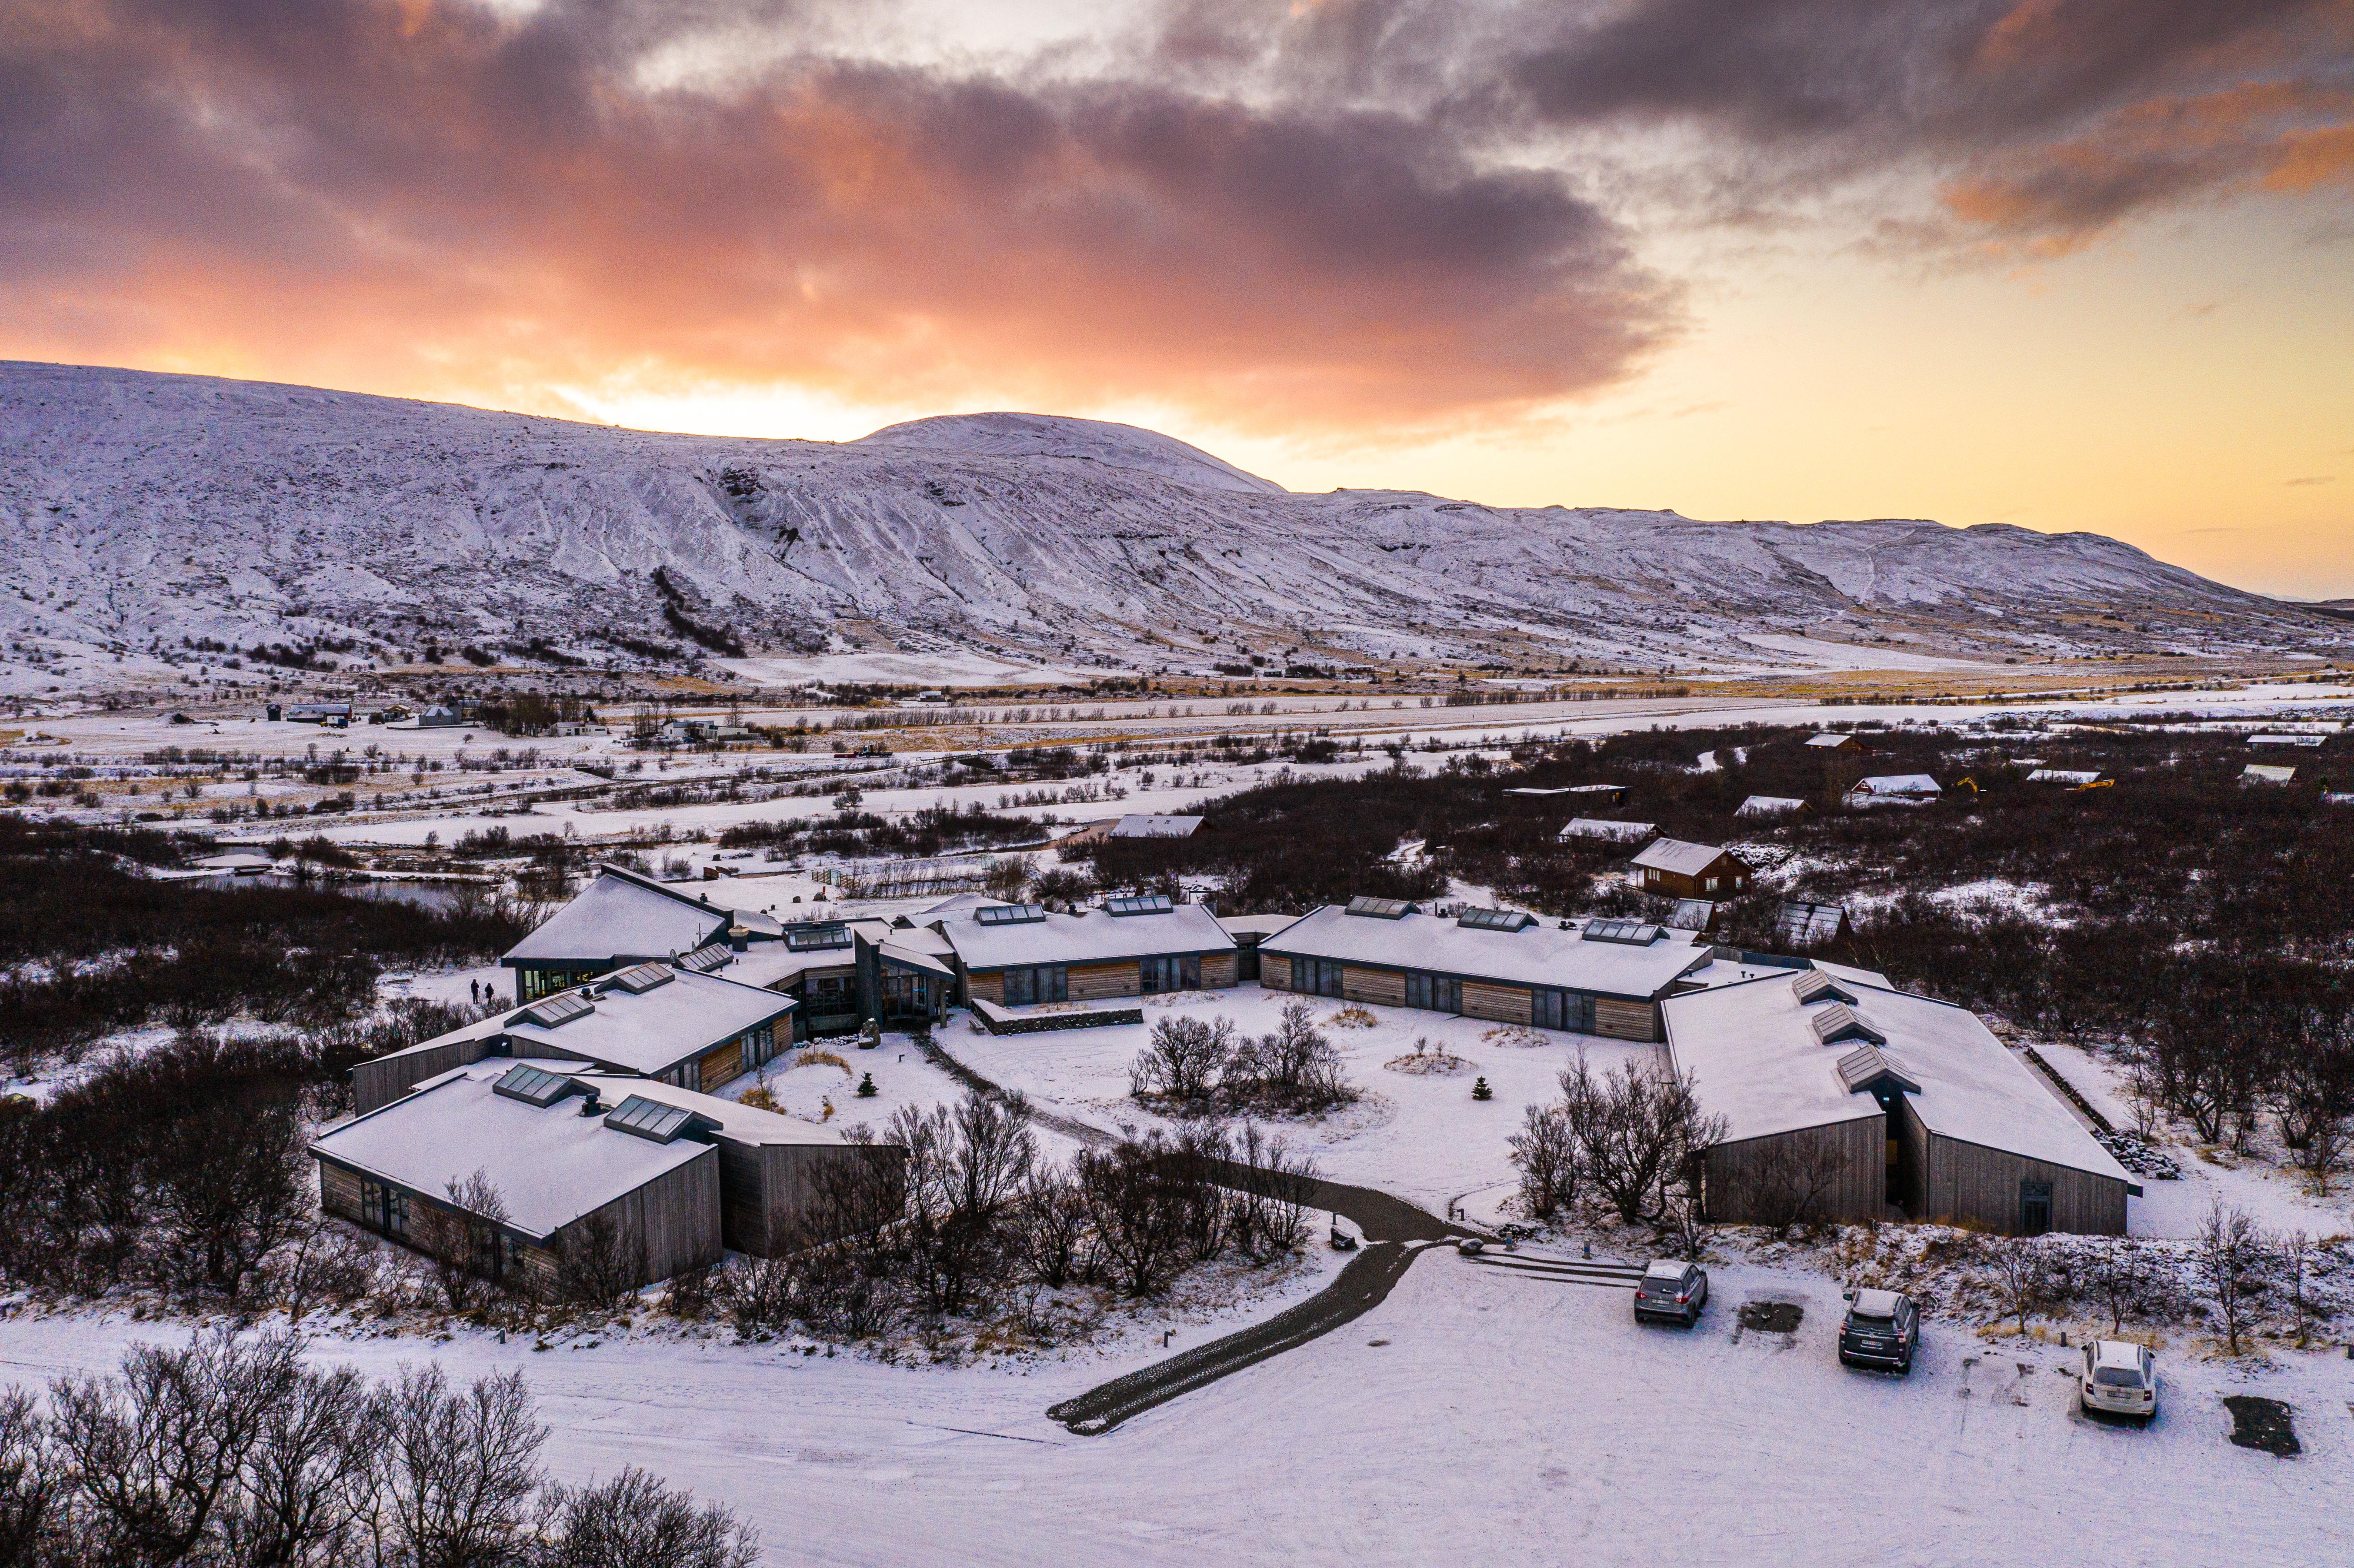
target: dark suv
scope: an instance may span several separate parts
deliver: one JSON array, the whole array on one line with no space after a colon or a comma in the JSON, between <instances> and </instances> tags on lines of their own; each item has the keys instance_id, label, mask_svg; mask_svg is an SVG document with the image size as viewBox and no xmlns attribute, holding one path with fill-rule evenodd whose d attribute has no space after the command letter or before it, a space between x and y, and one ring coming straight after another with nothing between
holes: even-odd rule
<instances>
[{"instance_id":1,"label":"dark suv","mask_svg":"<svg viewBox=\"0 0 2354 1568\"><path fill-rule=\"evenodd\" d=\"M1708 1296L1708 1277L1696 1264L1660 1259L1650 1264L1639 1280L1634 1302L1634 1315L1638 1321L1654 1319L1672 1321L1690 1327L1697 1323Z\"/></svg>"},{"instance_id":2,"label":"dark suv","mask_svg":"<svg viewBox=\"0 0 2354 1568\"><path fill-rule=\"evenodd\" d=\"M1843 1364L1909 1372L1919 1339L1919 1315L1914 1303L1903 1294L1886 1290L1865 1289L1844 1293L1850 1305L1839 1332L1839 1356Z\"/></svg>"}]
</instances>

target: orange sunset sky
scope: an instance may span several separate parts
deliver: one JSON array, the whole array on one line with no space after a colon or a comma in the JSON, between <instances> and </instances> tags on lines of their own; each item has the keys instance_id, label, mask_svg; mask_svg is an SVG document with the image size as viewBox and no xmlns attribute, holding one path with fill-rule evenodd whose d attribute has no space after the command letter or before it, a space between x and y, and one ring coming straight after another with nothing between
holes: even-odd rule
<instances>
[{"instance_id":1,"label":"orange sunset sky","mask_svg":"<svg viewBox=\"0 0 2354 1568\"><path fill-rule=\"evenodd\" d=\"M2293 597L2354 596L2354 0L37 0L0 8L0 355L276 379L694 431L837 439L923 414L1007 407L1119 418L1163 429L1298 489L1398 485L1502 503L1656 506L1712 518L1910 516L2107 533L2224 581Z\"/></svg>"}]
</instances>

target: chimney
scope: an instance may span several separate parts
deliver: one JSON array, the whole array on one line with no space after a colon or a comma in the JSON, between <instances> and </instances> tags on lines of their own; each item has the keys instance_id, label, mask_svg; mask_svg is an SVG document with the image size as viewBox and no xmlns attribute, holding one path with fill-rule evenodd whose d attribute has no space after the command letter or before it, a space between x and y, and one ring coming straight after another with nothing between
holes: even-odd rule
<instances>
[{"instance_id":1,"label":"chimney","mask_svg":"<svg viewBox=\"0 0 2354 1568\"><path fill-rule=\"evenodd\" d=\"M727 931L727 939L730 947L737 954L747 951L750 934L748 928L739 924L731 924Z\"/></svg>"},{"instance_id":2,"label":"chimney","mask_svg":"<svg viewBox=\"0 0 2354 1568\"><path fill-rule=\"evenodd\" d=\"M585 1118L599 1116L601 1112L599 1091L595 1086L588 1086L585 1091L580 1115Z\"/></svg>"}]
</instances>

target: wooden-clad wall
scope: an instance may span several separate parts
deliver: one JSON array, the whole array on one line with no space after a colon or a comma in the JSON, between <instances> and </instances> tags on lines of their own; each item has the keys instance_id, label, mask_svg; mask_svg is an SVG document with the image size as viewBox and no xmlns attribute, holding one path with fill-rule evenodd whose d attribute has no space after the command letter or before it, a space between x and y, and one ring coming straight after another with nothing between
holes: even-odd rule
<instances>
[{"instance_id":1,"label":"wooden-clad wall","mask_svg":"<svg viewBox=\"0 0 2354 1568\"><path fill-rule=\"evenodd\" d=\"M438 1046L412 1048L358 1064L351 1070L355 1114L366 1115L405 1096L416 1084L451 1070L480 1061L487 1052L485 1040L469 1039Z\"/></svg>"},{"instance_id":2,"label":"wooden-clad wall","mask_svg":"<svg viewBox=\"0 0 2354 1568\"><path fill-rule=\"evenodd\" d=\"M660 1176L594 1213L612 1215L625 1238L632 1239L640 1249L646 1280L654 1283L694 1266L719 1261L723 1254L719 1160L716 1148L705 1147L695 1159ZM558 1232L559 1245L586 1224L592 1214Z\"/></svg>"},{"instance_id":3,"label":"wooden-clad wall","mask_svg":"<svg viewBox=\"0 0 2354 1568\"><path fill-rule=\"evenodd\" d=\"M349 1169L323 1160L320 1161L322 1211L355 1223L363 1222L360 1177Z\"/></svg>"},{"instance_id":4,"label":"wooden-clad wall","mask_svg":"<svg viewBox=\"0 0 2354 1568\"><path fill-rule=\"evenodd\" d=\"M884 1192L896 1192L903 1182L906 1150L898 1146L767 1145L758 1150L763 1174L762 1201L767 1245L777 1252L807 1241L833 1239L813 1234L809 1224L821 1179L830 1165L851 1160L864 1160L881 1166ZM886 1200L887 1206L896 1207L896 1202Z\"/></svg>"},{"instance_id":5,"label":"wooden-clad wall","mask_svg":"<svg viewBox=\"0 0 2354 1568\"><path fill-rule=\"evenodd\" d=\"M1378 1005L1405 1006L1405 975L1400 971L1345 965L1342 969L1342 991L1344 999L1352 1002L1367 1002Z\"/></svg>"},{"instance_id":6,"label":"wooden-clad wall","mask_svg":"<svg viewBox=\"0 0 2354 1568\"><path fill-rule=\"evenodd\" d=\"M2028 1181L2047 1181L2052 1186L2052 1228L2060 1233L2121 1235L2126 1230L2127 1192L2121 1181L1932 1133L1927 1142L1927 1194L1921 1218L1938 1222L1966 1224L2000 1234L2018 1234L2021 1220L2021 1182Z\"/></svg>"},{"instance_id":7,"label":"wooden-clad wall","mask_svg":"<svg viewBox=\"0 0 2354 1568\"><path fill-rule=\"evenodd\" d=\"M970 971L967 977L968 995L1001 1006L1004 1005L1004 979L1002 970Z\"/></svg>"},{"instance_id":8,"label":"wooden-clad wall","mask_svg":"<svg viewBox=\"0 0 2354 1568\"><path fill-rule=\"evenodd\" d=\"M1292 989L1292 961L1288 956L1263 952L1261 956L1261 970L1260 982L1263 988L1270 991L1288 991Z\"/></svg>"},{"instance_id":9,"label":"wooden-clad wall","mask_svg":"<svg viewBox=\"0 0 2354 1568\"><path fill-rule=\"evenodd\" d=\"M1138 995L1141 993L1140 962L1132 959L1117 962L1070 966L1067 969L1067 1000L1074 1001L1091 1001L1112 997Z\"/></svg>"},{"instance_id":10,"label":"wooden-clad wall","mask_svg":"<svg viewBox=\"0 0 2354 1568\"><path fill-rule=\"evenodd\" d=\"M1629 1001L1607 997L1596 997L1595 1001L1595 1034L1654 1044L1659 1040L1659 1010L1656 1003Z\"/></svg>"},{"instance_id":11,"label":"wooden-clad wall","mask_svg":"<svg viewBox=\"0 0 2354 1568\"><path fill-rule=\"evenodd\" d=\"M698 1079L695 1086L704 1091L709 1091L739 1076L745 1069L743 1043L740 1037L706 1053L697 1063Z\"/></svg>"},{"instance_id":12,"label":"wooden-clad wall","mask_svg":"<svg viewBox=\"0 0 2354 1568\"><path fill-rule=\"evenodd\" d=\"M1529 1026L1532 1021L1532 994L1528 987L1465 980L1461 987L1462 1012L1466 1016Z\"/></svg>"},{"instance_id":13,"label":"wooden-clad wall","mask_svg":"<svg viewBox=\"0 0 2354 1568\"><path fill-rule=\"evenodd\" d=\"M1204 955L1200 960L1202 989L1228 989L1237 984L1236 956L1232 953Z\"/></svg>"},{"instance_id":14,"label":"wooden-clad wall","mask_svg":"<svg viewBox=\"0 0 2354 1568\"><path fill-rule=\"evenodd\" d=\"M1704 1170L1704 1201L1709 1219L1717 1223L1749 1223L1758 1183L1774 1178L1776 1162L1808 1162L1822 1157L1833 1162L1833 1182L1819 1199L1819 1219L1853 1223L1885 1217L1885 1117L1876 1113L1853 1120L1718 1145L1707 1153Z\"/></svg>"}]
</instances>

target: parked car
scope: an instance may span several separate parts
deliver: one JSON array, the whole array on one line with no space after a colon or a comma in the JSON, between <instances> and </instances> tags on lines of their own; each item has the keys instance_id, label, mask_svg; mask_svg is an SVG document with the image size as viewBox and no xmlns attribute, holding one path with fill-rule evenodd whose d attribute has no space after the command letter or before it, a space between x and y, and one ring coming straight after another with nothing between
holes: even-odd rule
<instances>
[{"instance_id":1,"label":"parked car","mask_svg":"<svg viewBox=\"0 0 2354 1568\"><path fill-rule=\"evenodd\" d=\"M1638 1283L1634 1301L1634 1315L1638 1321L1654 1319L1671 1320L1689 1327L1698 1322L1708 1296L1708 1277L1704 1270L1692 1263L1659 1259L1649 1264Z\"/></svg>"},{"instance_id":2,"label":"parked car","mask_svg":"<svg viewBox=\"0 0 2354 1568\"><path fill-rule=\"evenodd\" d=\"M1864 1289L1843 1293L1850 1305L1839 1334L1839 1356L1842 1364L1880 1368L1908 1374L1919 1340L1919 1316L1915 1305L1903 1293L1878 1289Z\"/></svg>"},{"instance_id":3,"label":"parked car","mask_svg":"<svg viewBox=\"0 0 2354 1568\"><path fill-rule=\"evenodd\" d=\"M2123 1415L2147 1422L2156 1416L2158 1383L2154 1355L2147 1348L2127 1341L2105 1340L2084 1348L2080 1403L2085 1413Z\"/></svg>"}]
</instances>

